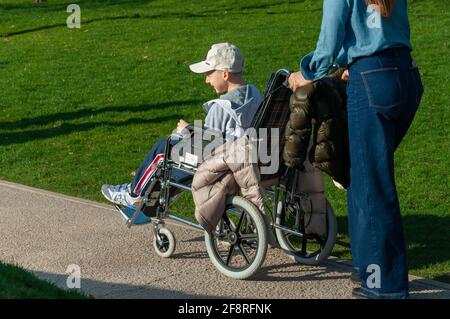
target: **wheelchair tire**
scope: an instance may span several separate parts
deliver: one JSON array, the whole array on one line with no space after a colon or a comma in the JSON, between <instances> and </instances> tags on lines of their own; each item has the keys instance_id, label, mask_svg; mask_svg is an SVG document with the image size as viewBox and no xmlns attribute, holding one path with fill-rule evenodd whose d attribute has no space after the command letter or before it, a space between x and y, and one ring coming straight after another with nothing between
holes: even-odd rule
<instances>
[{"instance_id":1,"label":"wheelchair tire","mask_svg":"<svg viewBox=\"0 0 450 319\"><path fill-rule=\"evenodd\" d=\"M260 211L250 201L238 196L228 197L226 209L215 231L210 234L205 231L205 242L208 254L215 267L223 274L228 277L235 279L248 279L256 273L264 262L267 250L267 230Z\"/></svg>"},{"instance_id":2,"label":"wheelchair tire","mask_svg":"<svg viewBox=\"0 0 450 319\"><path fill-rule=\"evenodd\" d=\"M155 251L159 257L167 258L171 257L175 250L176 246L176 241L174 236L172 232L168 229L164 227L163 227L158 230L160 238L161 238L161 242L158 242L158 241L155 235L154 237L153 244Z\"/></svg>"},{"instance_id":3,"label":"wheelchair tire","mask_svg":"<svg viewBox=\"0 0 450 319\"><path fill-rule=\"evenodd\" d=\"M312 239L306 239L306 246L308 240L313 241L312 246L319 246L319 249L312 252L306 252L294 246L289 238L289 234L281 229L276 228L276 235L281 248L287 252L291 256L294 261L307 265L318 265L329 257L332 251L336 241L337 231L337 218L329 202L327 200L326 207L327 231L323 238L314 235L306 236L305 238L309 237ZM276 224L283 226L284 222L280 216L283 216L280 210L284 208L280 201L278 204L278 212L276 222ZM311 242L309 248L311 247Z\"/></svg>"}]
</instances>

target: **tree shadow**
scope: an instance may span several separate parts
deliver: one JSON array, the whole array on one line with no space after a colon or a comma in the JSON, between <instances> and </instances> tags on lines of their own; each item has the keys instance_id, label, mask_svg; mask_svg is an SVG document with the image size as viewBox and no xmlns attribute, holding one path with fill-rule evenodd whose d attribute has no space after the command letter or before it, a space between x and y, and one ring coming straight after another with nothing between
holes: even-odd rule
<instances>
[{"instance_id":1,"label":"tree shadow","mask_svg":"<svg viewBox=\"0 0 450 319\"><path fill-rule=\"evenodd\" d=\"M220 17L223 15L216 9L209 9L196 12L166 12L154 14L145 14L135 13L127 15L120 15L81 20L83 24L88 24L93 22L113 20L132 19L165 19L172 18L181 19L215 17ZM45 3L38 6L35 4L15 4L8 3L4 4L0 4L0 9L7 10L34 10L38 12L66 11L67 4L55 4ZM150 0L112 0L105 2L101 2L83 1L81 0L76 3L87 9L96 9L104 6L131 4L129 5L137 6L150 3ZM284 5L284 1L265 4L250 4L238 7L232 5L223 7L223 10L226 10L228 15L235 14L242 14L242 10L267 10L277 6ZM0 37L8 37L49 29L60 27L66 27L66 23L57 23L59 24L46 25L22 30L0 33ZM294 11L298 13L318 11L322 8L313 9L307 8ZM290 1L290 3L301 3L306 0L297 0L295 1ZM267 14L276 14L276 12L267 12ZM291 9L290 14L295 13Z\"/></svg>"},{"instance_id":2,"label":"tree shadow","mask_svg":"<svg viewBox=\"0 0 450 319\"><path fill-rule=\"evenodd\" d=\"M37 14L57 12L65 12L69 3L53 3L50 1L39 4L36 4L31 1L28 3L4 3L0 4L0 10L4 11L13 10L22 10L27 13L34 12ZM91 10L102 8L112 10L112 6L121 5L130 5L134 8L154 2L154 0L103 0L98 1L92 0L77 0L76 4L78 4L82 9ZM0 32L0 37L7 37L38 31L60 27L67 27L65 20L64 23L53 24L49 25L44 25L28 29L9 32ZM81 23L85 24L97 21L107 20L142 18L138 13L134 15L129 15L92 19L83 19Z\"/></svg>"},{"instance_id":3,"label":"tree shadow","mask_svg":"<svg viewBox=\"0 0 450 319\"><path fill-rule=\"evenodd\" d=\"M209 257L206 251L196 251L194 252L183 252L174 254L171 258L176 259L204 259L209 258Z\"/></svg>"},{"instance_id":4,"label":"tree shadow","mask_svg":"<svg viewBox=\"0 0 450 319\"><path fill-rule=\"evenodd\" d=\"M5 10L20 10L29 11L44 12L61 11L65 12L67 7L70 2L64 2L66 3L49 1L40 4L36 4L30 1L26 3L18 3L8 2L0 4L0 9ZM148 4L155 1L153 0L77 0L76 4L80 5L80 7L85 7L90 9L101 8L107 8L108 6L129 4L135 6L146 4Z\"/></svg>"},{"instance_id":5,"label":"tree shadow","mask_svg":"<svg viewBox=\"0 0 450 319\"><path fill-rule=\"evenodd\" d=\"M105 121L90 123L75 124L67 123L63 123L60 127L43 129L22 131L0 134L0 145L5 146L15 144L21 144L30 141L52 138L59 136L68 135L75 132L82 132L91 130L101 126L110 126L116 128L120 126L124 126L140 124L158 123L172 120L176 120L180 117L175 114L171 115L158 117L152 119L132 118L121 122Z\"/></svg>"},{"instance_id":6,"label":"tree shadow","mask_svg":"<svg viewBox=\"0 0 450 319\"><path fill-rule=\"evenodd\" d=\"M181 241L184 242L203 242L205 239L204 235L203 235L193 238Z\"/></svg>"},{"instance_id":7,"label":"tree shadow","mask_svg":"<svg viewBox=\"0 0 450 319\"><path fill-rule=\"evenodd\" d=\"M118 298L157 299L212 299L210 298L219 299L224 297L210 296L203 294L193 294L169 289L155 288L148 286L141 285L123 284L109 282L105 282L86 278L81 278L81 293L101 299ZM38 271L33 271L33 274L39 278L50 282L67 291L67 275L63 275Z\"/></svg>"},{"instance_id":8,"label":"tree shadow","mask_svg":"<svg viewBox=\"0 0 450 319\"><path fill-rule=\"evenodd\" d=\"M408 263L410 268L425 268L433 264L446 262L450 261L450 246L448 238L450 227L450 216L422 215L410 215L408 216L403 216L406 240L408 247L407 255L408 257ZM434 279L450 283L450 270L449 269L446 274L438 275L432 279Z\"/></svg>"},{"instance_id":9,"label":"tree shadow","mask_svg":"<svg viewBox=\"0 0 450 319\"><path fill-rule=\"evenodd\" d=\"M202 293L190 293L169 289L152 287L149 285L138 285L108 282L87 278L81 278L81 288L79 292L83 293L88 297L93 297L99 299L119 298L148 299L216 299L229 298L232 296L220 295L209 295ZM319 267L315 273L293 277L281 278L285 281L315 281L336 280L348 278L348 271L341 267L334 267L325 265L324 267ZM448 299L450 296L450 292L447 288L434 287L418 280L411 281L410 293L412 299ZM63 289L67 290L68 275L57 274L40 271L32 271L32 273L41 279L52 283ZM276 266L272 267L266 267L261 269L261 274L257 276L254 280L263 281L279 281L280 277L275 278L263 272L276 269ZM331 276L325 275L330 271L338 272L343 275ZM275 299L284 298L281 296L273 295Z\"/></svg>"},{"instance_id":10,"label":"tree shadow","mask_svg":"<svg viewBox=\"0 0 450 319\"><path fill-rule=\"evenodd\" d=\"M40 12L47 11L45 12L58 11L65 11L67 7L68 3L53 3L49 1L38 5L31 2L27 3L6 3L0 4L0 9L5 10L24 10L28 11L32 10ZM77 0L76 3L77 4L88 9L107 8L107 6L122 5L131 5L134 7L141 5L145 5L154 2L154 0ZM286 1L273 1L269 3L254 3L244 4L238 7L234 4L230 4L224 8L239 10L267 9L286 4ZM292 0L288 2L291 4L304 3L306 0ZM215 9L207 12L217 12L217 10Z\"/></svg>"},{"instance_id":11,"label":"tree shadow","mask_svg":"<svg viewBox=\"0 0 450 319\"><path fill-rule=\"evenodd\" d=\"M319 266L310 266L305 273L301 264L294 262L287 264L280 264L268 266L263 266L258 274L254 276L254 280L261 281L275 281L279 282L294 281L313 281L336 280L348 278L351 272L351 269L340 267L336 264L325 263ZM278 276L273 276L276 274L290 274L292 275L282 277ZM339 274L331 276L326 274L332 272L336 272ZM293 270L287 271L285 270L293 267Z\"/></svg>"},{"instance_id":12,"label":"tree shadow","mask_svg":"<svg viewBox=\"0 0 450 319\"><path fill-rule=\"evenodd\" d=\"M440 263L444 263L450 261L450 245L447 237L450 229L450 216L422 215L402 215L406 240L408 265L410 269L424 269L433 264ZM348 222L346 216L337 216L339 233L348 234ZM450 271L446 274L440 274L432 277L432 279L450 283ZM349 252L349 249L343 251L333 252L333 256L340 257Z\"/></svg>"},{"instance_id":13,"label":"tree shadow","mask_svg":"<svg viewBox=\"0 0 450 319\"><path fill-rule=\"evenodd\" d=\"M317 266L307 266L296 263L285 264L262 267L260 271L254 278L254 280L263 281L278 281L282 282L295 281L310 281L312 285L316 282L332 280L350 280L349 276L353 269L351 265L328 260ZM450 290L447 285L439 283L434 283L421 279L410 279L410 299L450 299ZM293 269L287 271L285 270L293 267ZM329 275L330 272L335 274ZM276 276L273 275L280 274Z\"/></svg>"},{"instance_id":14,"label":"tree shadow","mask_svg":"<svg viewBox=\"0 0 450 319\"><path fill-rule=\"evenodd\" d=\"M191 99L189 100L172 101L168 102L149 104L143 104L135 106L109 106L93 109L89 108L68 112L62 112L30 118L26 118L15 121L6 121L0 122L0 129L7 130L24 129L30 126L41 126L60 121L67 121L77 119L84 117L93 116L109 112L120 113L127 113L144 112L156 109L163 109L172 106L182 106L200 104L202 100L195 100Z\"/></svg>"}]
</instances>

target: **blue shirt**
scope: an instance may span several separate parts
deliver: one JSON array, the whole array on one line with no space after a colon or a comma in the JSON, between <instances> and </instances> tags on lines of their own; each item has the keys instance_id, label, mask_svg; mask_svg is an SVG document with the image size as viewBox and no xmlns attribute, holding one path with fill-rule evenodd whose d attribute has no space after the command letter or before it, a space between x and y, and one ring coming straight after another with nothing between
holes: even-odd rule
<instances>
[{"instance_id":1,"label":"blue shirt","mask_svg":"<svg viewBox=\"0 0 450 319\"><path fill-rule=\"evenodd\" d=\"M382 17L372 6L367 6L366 0L324 0L323 9L323 15L320 36L315 50L303 58L300 64L302 74L306 80L316 80L324 77L335 62L341 66L346 66L353 62L357 57L369 56L377 52L388 48L405 46L412 49L410 41L410 28L407 13L407 0L397 0L393 13L387 18Z\"/></svg>"}]
</instances>

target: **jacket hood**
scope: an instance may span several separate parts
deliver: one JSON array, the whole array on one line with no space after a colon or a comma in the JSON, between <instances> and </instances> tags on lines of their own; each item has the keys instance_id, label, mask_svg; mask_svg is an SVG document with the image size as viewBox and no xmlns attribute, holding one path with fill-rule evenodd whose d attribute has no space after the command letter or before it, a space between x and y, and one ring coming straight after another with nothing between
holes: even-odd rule
<instances>
[{"instance_id":1,"label":"jacket hood","mask_svg":"<svg viewBox=\"0 0 450 319\"><path fill-rule=\"evenodd\" d=\"M208 112L213 104L216 103L220 104L223 109L234 119L239 126L245 129L250 126L256 112L257 111L262 100L262 97L257 88L250 84L247 84L233 90L223 95L218 99L206 102L203 106L205 111Z\"/></svg>"}]
</instances>

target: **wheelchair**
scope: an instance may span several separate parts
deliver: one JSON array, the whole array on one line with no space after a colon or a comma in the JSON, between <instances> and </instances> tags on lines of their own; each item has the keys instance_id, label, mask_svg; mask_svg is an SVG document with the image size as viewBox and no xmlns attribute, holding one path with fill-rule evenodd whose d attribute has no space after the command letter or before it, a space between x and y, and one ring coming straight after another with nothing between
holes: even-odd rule
<instances>
[{"instance_id":1,"label":"wheelchair","mask_svg":"<svg viewBox=\"0 0 450 319\"><path fill-rule=\"evenodd\" d=\"M284 167L280 156L280 167L275 174L261 176L261 185L264 190L264 199L269 221L263 218L262 213L251 202L239 195L229 196L226 201L226 208L216 229L210 233L205 231L205 243L207 252L212 263L223 275L236 279L247 279L255 275L264 262L268 247L268 237L271 233L278 243L279 247L295 261L307 265L318 265L330 255L336 242L337 224L335 213L326 198L326 231L320 235L306 232L305 228L307 215L300 204L301 199L310 195L296 190L296 182L299 173L298 169ZM172 134L167 139L164 157L159 160L144 192L139 206L126 222L129 228L143 215L149 216L154 234L153 247L160 257L168 258L174 253L176 242L174 235L166 226L164 219L174 220L203 231L202 226L179 217L170 213L170 205L184 192L191 192L191 182L199 164L187 155L176 160L170 158L171 142L181 137ZM253 128L277 128L282 132L278 135L281 155L284 143L283 133L290 116L289 102L292 92L288 86L289 70L281 69L272 74L263 96L263 100L253 121ZM181 181L171 180L171 172L175 169L186 173L187 178ZM117 209L123 214L126 208L116 205ZM265 138L269 140L274 137L269 134ZM195 127L190 126L188 130L193 131Z\"/></svg>"}]
</instances>

